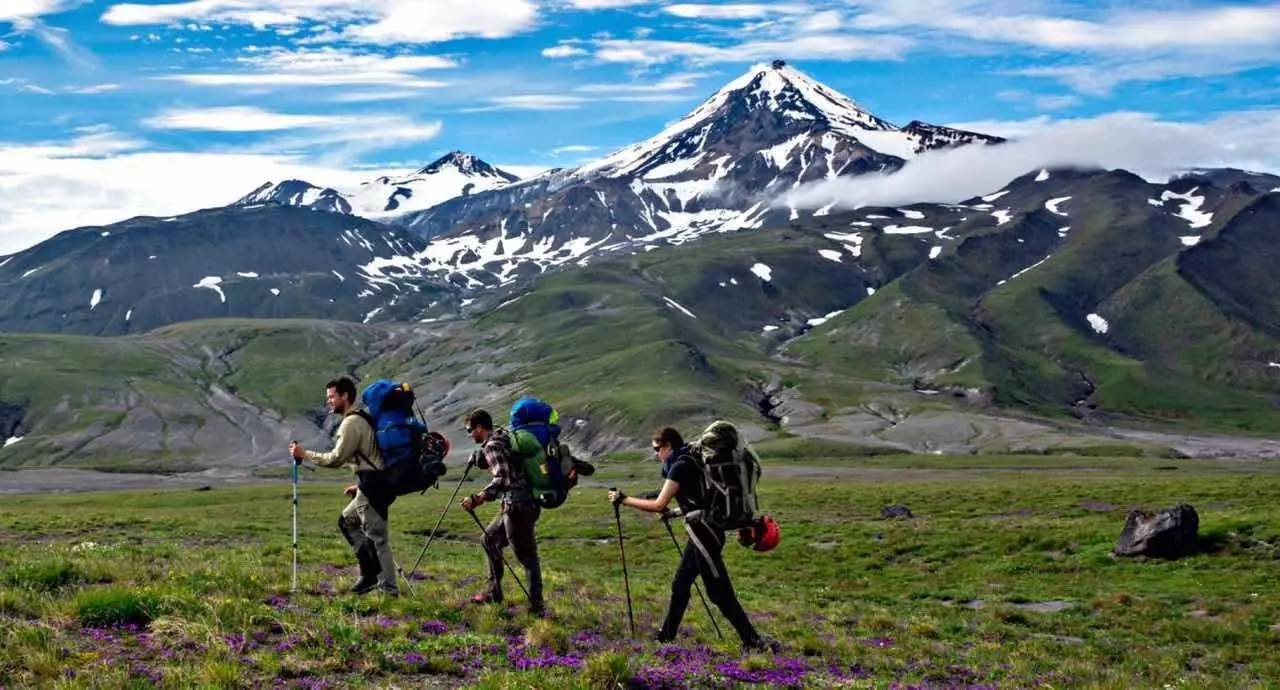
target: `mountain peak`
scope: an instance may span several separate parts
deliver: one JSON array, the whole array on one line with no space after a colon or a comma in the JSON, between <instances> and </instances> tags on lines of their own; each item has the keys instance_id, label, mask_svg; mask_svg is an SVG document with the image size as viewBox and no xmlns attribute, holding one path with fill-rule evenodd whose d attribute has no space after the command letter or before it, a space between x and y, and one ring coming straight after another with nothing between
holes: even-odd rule
<instances>
[{"instance_id":1,"label":"mountain peak","mask_svg":"<svg viewBox=\"0 0 1280 690\"><path fill-rule=\"evenodd\" d=\"M514 182L518 180L517 176L495 167L469 153L459 150L453 150L439 158L427 166L418 171L415 175L433 175L446 169L451 168L467 176L491 177L504 179L508 182Z\"/></svg>"},{"instance_id":2,"label":"mountain peak","mask_svg":"<svg viewBox=\"0 0 1280 690\"><path fill-rule=\"evenodd\" d=\"M232 204L232 206L252 206L269 204L304 207L321 211L346 214L351 213L351 206L341 194L332 188L322 188L302 180L290 179L277 184L268 181Z\"/></svg>"}]
</instances>

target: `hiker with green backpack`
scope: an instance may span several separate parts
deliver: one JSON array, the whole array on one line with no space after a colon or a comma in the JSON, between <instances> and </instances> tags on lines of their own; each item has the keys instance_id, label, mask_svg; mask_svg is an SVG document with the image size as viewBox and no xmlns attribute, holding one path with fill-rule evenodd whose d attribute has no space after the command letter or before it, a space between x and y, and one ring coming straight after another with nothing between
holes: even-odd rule
<instances>
[{"instance_id":1,"label":"hiker with green backpack","mask_svg":"<svg viewBox=\"0 0 1280 690\"><path fill-rule=\"evenodd\" d=\"M476 464L491 471L494 479L479 492L463 500L462 508L469 512L485 502L501 499L501 513L483 530L489 577L487 590L472 597L474 603L502 602L501 581L504 562L502 550L510 543L517 559L526 569L530 610L537 616L545 613L535 527L543 509L554 509L563 504L579 475L587 476L595 472L592 465L573 456L568 446L560 442L559 415L548 403L526 395L515 402L510 411L509 428L495 427L488 411L477 409L466 417L466 431L481 448Z\"/></svg>"},{"instance_id":2,"label":"hiker with green backpack","mask_svg":"<svg viewBox=\"0 0 1280 690\"><path fill-rule=\"evenodd\" d=\"M541 568L538 555L535 526L541 514L541 508L534 500L523 459L514 451L511 433L503 427L495 427L491 415L482 408L469 413L465 422L466 431L481 448L475 463L492 474L492 480L480 491L461 501L462 510L472 512L479 505L497 500L501 502L499 513L484 530L483 542L488 570L488 585L484 591L472 597L472 603L502 603L503 549L509 544L519 562L524 566L528 582L529 610L536 615L544 614Z\"/></svg>"},{"instance_id":3,"label":"hiker with green backpack","mask_svg":"<svg viewBox=\"0 0 1280 690\"><path fill-rule=\"evenodd\" d=\"M760 473L759 461L754 452L740 440L736 428L726 422L716 422L706 430L697 444L686 445L677 429L666 427L654 433L651 440L653 453L662 464L663 484L655 499L631 497L613 488L607 494L613 506L625 505L647 512L660 513L664 519L683 517L688 540L672 582L671 597L662 626L654 638L661 643L675 639L695 581L701 575L708 596L735 629L746 650L764 650L767 644L751 623L737 598L722 557L727 530L738 529L741 542L763 552L777 544L777 525L767 516L755 518L755 485ZM748 543L744 532L758 527L769 527ZM668 507L673 498L679 507L678 511L669 511Z\"/></svg>"}]
</instances>

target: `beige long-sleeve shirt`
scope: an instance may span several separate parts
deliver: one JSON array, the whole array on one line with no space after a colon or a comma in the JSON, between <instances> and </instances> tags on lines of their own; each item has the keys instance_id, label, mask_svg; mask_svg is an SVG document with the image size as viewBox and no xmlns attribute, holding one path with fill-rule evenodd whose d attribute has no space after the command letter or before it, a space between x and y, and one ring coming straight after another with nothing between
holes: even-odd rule
<instances>
[{"instance_id":1,"label":"beige long-sleeve shirt","mask_svg":"<svg viewBox=\"0 0 1280 690\"><path fill-rule=\"evenodd\" d=\"M378 448L373 430L369 423L353 409L344 416L337 430L333 449L327 452L305 451L305 458L317 465L325 467L338 467L349 464L355 471L384 469L384 463Z\"/></svg>"}]
</instances>

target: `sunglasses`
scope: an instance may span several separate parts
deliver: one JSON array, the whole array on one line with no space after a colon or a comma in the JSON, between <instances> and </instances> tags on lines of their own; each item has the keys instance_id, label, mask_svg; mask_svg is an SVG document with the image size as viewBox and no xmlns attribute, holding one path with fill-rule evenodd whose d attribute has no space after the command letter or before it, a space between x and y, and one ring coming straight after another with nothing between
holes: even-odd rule
<instances>
[{"instance_id":1,"label":"sunglasses","mask_svg":"<svg viewBox=\"0 0 1280 690\"><path fill-rule=\"evenodd\" d=\"M651 447L654 453L660 452L660 450L664 447L660 445L652 445Z\"/></svg>"}]
</instances>

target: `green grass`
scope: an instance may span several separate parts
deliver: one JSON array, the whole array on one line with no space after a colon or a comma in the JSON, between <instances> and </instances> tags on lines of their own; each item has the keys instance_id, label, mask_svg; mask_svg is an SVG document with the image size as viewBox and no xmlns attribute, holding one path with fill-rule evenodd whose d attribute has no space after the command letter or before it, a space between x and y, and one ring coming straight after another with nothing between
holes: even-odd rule
<instances>
[{"instance_id":1,"label":"green grass","mask_svg":"<svg viewBox=\"0 0 1280 690\"><path fill-rule=\"evenodd\" d=\"M606 688L680 668L687 686L724 687L726 675L746 678L801 665L805 687L832 687L840 669L849 688L907 684L1127 688L1134 687L1267 688L1280 676L1280 601L1272 583L1280 548L1280 476L1274 463L1072 455L846 457L824 475L790 479L783 468L841 449L785 439L769 443L761 502L782 523L783 543L767 555L728 545L725 558L744 605L761 629L783 644L781 654L741 657L733 639L718 641L695 597L676 653L643 641L659 623L676 557L662 524L633 511L622 514L640 640L629 639L613 518L603 488L615 484L633 493L657 488L654 464L633 459L608 463L559 510L545 512L538 529L552 619L540 622L525 615L519 590L508 580L508 609L465 606L464 600L481 587L482 561L473 523L452 509L411 593L395 600L341 594L354 572L352 557L332 524L344 501L340 483L305 478L301 503L301 592L289 593L289 483L230 489L7 496L0 517L0 684L12 687L232 687L269 685L278 678L290 685L517 688ZM1205 549L1177 561L1120 560L1109 555L1129 506L1159 508L1183 501L1198 507ZM393 539L400 561L412 561L449 491L402 499L392 509ZM878 509L889 502L910 505L916 519L881 521ZM1066 602L1060 611L1035 611L1042 602ZM521 670L520 658L549 665Z\"/></svg>"}]
</instances>

